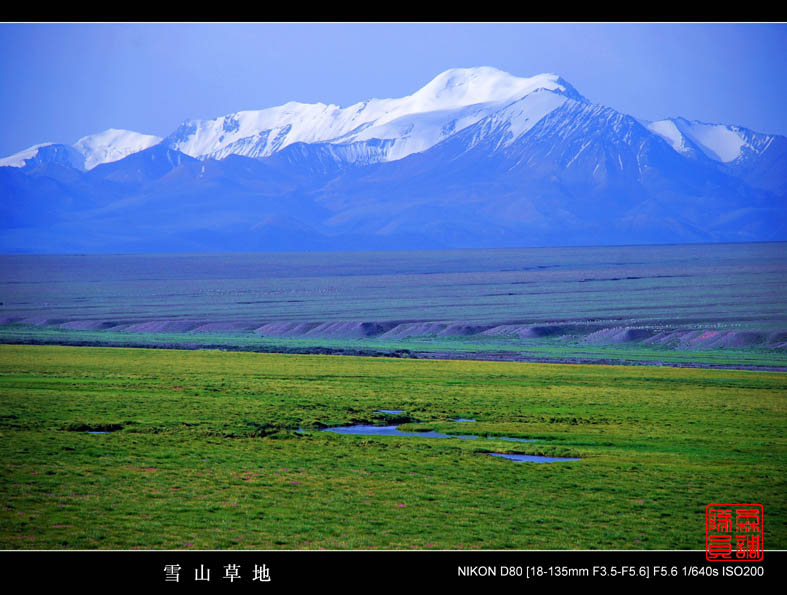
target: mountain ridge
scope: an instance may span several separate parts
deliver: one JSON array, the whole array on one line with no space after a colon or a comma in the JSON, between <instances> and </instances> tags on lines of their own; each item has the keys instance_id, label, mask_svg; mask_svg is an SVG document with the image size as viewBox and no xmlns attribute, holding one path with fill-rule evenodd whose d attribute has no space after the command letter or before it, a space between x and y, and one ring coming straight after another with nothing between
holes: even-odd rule
<instances>
[{"instance_id":1,"label":"mountain ridge","mask_svg":"<svg viewBox=\"0 0 787 595\"><path fill-rule=\"evenodd\" d=\"M786 240L787 137L758 133L745 128L670 118L652 123L587 100L563 78L553 74L522 78L488 67L446 70L409 97L361 102L345 108L293 102L265 110L239 112L211 120L186 122L164 139L116 129L81 139L78 146L42 144L0 161L0 188L4 196L1 250L88 251L225 250L455 248L555 245Z\"/></svg>"}]
</instances>

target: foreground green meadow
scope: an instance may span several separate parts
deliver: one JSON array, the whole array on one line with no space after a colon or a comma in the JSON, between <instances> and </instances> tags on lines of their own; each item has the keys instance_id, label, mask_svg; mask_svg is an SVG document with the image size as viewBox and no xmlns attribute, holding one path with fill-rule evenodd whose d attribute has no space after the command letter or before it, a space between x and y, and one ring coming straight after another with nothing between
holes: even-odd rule
<instances>
[{"instance_id":1,"label":"foreground green meadow","mask_svg":"<svg viewBox=\"0 0 787 595\"><path fill-rule=\"evenodd\" d=\"M787 376L783 373L655 367L595 366L369 358L141 349L1 345L0 350L0 477L1 481L0 546L4 549L412 549L705 549L705 505L712 503L759 503L765 505L765 549L787 549L785 501ZM387 421L378 409L403 409L424 428L445 432L538 439L532 443L489 440L349 436L320 432L320 427ZM544 464L519 463L486 455L487 451L581 457L581 461ZM475 423L452 422L455 417L477 419ZM86 431L115 430L107 434L90 434Z\"/></svg>"}]
</instances>

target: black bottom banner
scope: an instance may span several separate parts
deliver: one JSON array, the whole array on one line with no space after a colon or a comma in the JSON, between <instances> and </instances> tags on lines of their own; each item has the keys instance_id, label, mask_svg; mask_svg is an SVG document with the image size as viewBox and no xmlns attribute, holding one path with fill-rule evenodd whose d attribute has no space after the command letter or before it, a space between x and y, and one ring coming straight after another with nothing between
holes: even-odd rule
<instances>
[{"instance_id":1,"label":"black bottom banner","mask_svg":"<svg viewBox=\"0 0 787 595\"><path fill-rule=\"evenodd\" d=\"M29 586L152 587L177 590L186 585L189 589L220 586L229 591L251 587L259 589L336 586L360 591L386 584L395 588L463 585L518 589L530 583L600 582L610 585L616 583L649 583L664 585L687 581L761 581L774 578L787 561L787 551L765 551L761 560L718 559L708 560L705 551L2 551L0 555L5 576L24 577Z\"/></svg>"}]
</instances>

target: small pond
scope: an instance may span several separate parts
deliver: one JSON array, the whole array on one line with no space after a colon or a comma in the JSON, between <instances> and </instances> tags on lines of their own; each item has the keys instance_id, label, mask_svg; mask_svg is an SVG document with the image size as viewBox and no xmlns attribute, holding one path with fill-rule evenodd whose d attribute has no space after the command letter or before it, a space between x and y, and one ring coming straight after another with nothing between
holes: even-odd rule
<instances>
[{"instance_id":1,"label":"small pond","mask_svg":"<svg viewBox=\"0 0 787 595\"><path fill-rule=\"evenodd\" d=\"M579 461L579 458L565 458L555 457L539 456L519 454L489 453L489 455L504 458L518 462L528 462L545 463L565 461Z\"/></svg>"},{"instance_id":2,"label":"small pond","mask_svg":"<svg viewBox=\"0 0 787 595\"><path fill-rule=\"evenodd\" d=\"M386 426L368 425L356 425L354 426L342 426L322 429L322 431L344 434L361 435L398 436L441 438L453 438L474 439L478 436L465 436L444 434L432 431L418 432L404 432L397 429L397 425Z\"/></svg>"},{"instance_id":3,"label":"small pond","mask_svg":"<svg viewBox=\"0 0 787 595\"><path fill-rule=\"evenodd\" d=\"M468 435L450 435L432 431L420 432L406 432L398 430L396 425L385 426L369 425L359 424L361 425L326 428L321 431L352 435L400 436L411 437L446 438L477 439L480 436ZM565 458L519 454L487 453L492 456L500 457L519 462L547 463L565 461L577 461L582 459L576 458ZM494 439L521 442L537 442L533 439L524 439L507 437L487 436L486 439Z\"/></svg>"},{"instance_id":4,"label":"small pond","mask_svg":"<svg viewBox=\"0 0 787 595\"><path fill-rule=\"evenodd\" d=\"M398 425L393 425L385 426L360 424L352 426L341 426L323 429L322 431L344 434L361 435L398 436L444 438L477 439L480 436L472 435L459 435L445 434L432 431L418 432L405 432L398 429ZM486 436L487 439L493 439L520 442L536 442L536 439L525 439L509 437L493 436ZM303 429L299 429L297 433L303 433Z\"/></svg>"}]
</instances>

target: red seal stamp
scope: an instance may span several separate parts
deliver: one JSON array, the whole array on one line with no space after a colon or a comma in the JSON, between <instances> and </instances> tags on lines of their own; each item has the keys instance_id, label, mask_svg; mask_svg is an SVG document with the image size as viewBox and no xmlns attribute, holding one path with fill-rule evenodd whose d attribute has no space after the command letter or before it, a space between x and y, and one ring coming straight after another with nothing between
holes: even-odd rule
<instances>
[{"instance_id":1,"label":"red seal stamp","mask_svg":"<svg viewBox=\"0 0 787 595\"><path fill-rule=\"evenodd\" d=\"M763 506L759 504L709 504L706 508L706 559L710 561L743 562L762 561L764 548L763 543L763 531L764 513Z\"/></svg>"}]
</instances>

